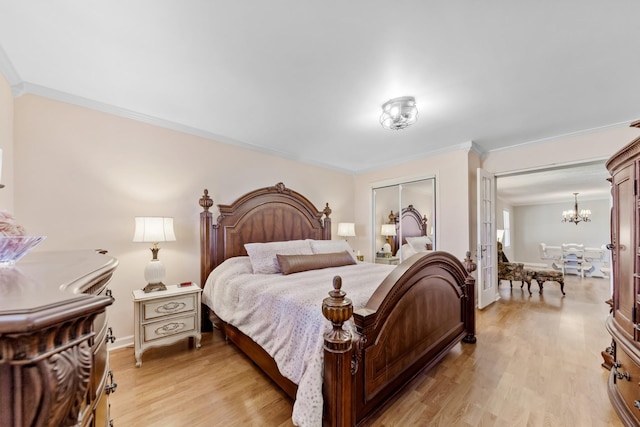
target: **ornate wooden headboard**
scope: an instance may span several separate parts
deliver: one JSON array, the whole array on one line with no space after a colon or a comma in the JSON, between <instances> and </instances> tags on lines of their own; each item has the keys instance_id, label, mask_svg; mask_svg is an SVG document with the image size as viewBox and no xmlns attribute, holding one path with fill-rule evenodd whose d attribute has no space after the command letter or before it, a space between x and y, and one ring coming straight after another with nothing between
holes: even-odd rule
<instances>
[{"instance_id":1,"label":"ornate wooden headboard","mask_svg":"<svg viewBox=\"0 0 640 427\"><path fill-rule=\"evenodd\" d=\"M331 210L327 202L323 211L318 211L306 197L295 191L287 188L280 182L274 186L257 189L242 196L230 205L218 205L220 214L215 223L209 208L213 206L213 200L209 197L207 188L199 202L203 209L200 215L201 267L201 286L203 286L210 272L226 259L237 256L246 255L244 243L282 241L304 239L331 240Z\"/></svg>"},{"instance_id":2,"label":"ornate wooden headboard","mask_svg":"<svg viewBox=\"0 0 640 427\"><path fill-rule=\"evenodd\" d=\"M406 243L406 238L408 237L427 236L427 220L426 215L422 216L418 210L413 207L413 205L410 205L402 209L399 220L396 215L396 235L393 240L394 244L392 249L393 254L397 254L397 252L402 245ZM401 228L402 230L402 241L400 242L399 238Z\"/></svg>"}]
</instances>

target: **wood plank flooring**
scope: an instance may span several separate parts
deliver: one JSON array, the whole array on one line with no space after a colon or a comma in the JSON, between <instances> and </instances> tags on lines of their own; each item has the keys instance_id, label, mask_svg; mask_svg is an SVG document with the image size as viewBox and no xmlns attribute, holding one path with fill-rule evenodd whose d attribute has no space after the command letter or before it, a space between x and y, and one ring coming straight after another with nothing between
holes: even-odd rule
<instances>
[{"instance_id":1,"label":"wood plank flooring","mask_svg":"<svg viewBox=\"0 0 640 427\"><path fill-rule=\"evenodd\" d=\"M506 281L499 288L501 300L477 313L477 345L459 344L432 370L420 375L402 391L397 399L382 409L376 418L368 423L372 426L545 426L622 426L607 397L606 386L608 372L600 366L602 359L600 353L612 341L603 326L609 309L604 301L610 298L609 280L567 275L564 298L556 283L547 282L541 295L534 281L531 296L515 282L512 290ZM291 401L231 344L226 344L219 332L204 334L202 349L188 349L187 341L145 352L142 366L136 369L132 347L111 351L111 366L118 384L116 393L111 395L111 415L115 426L168 427L223 426L290 426Z\"/></svg>"}]
</instances>

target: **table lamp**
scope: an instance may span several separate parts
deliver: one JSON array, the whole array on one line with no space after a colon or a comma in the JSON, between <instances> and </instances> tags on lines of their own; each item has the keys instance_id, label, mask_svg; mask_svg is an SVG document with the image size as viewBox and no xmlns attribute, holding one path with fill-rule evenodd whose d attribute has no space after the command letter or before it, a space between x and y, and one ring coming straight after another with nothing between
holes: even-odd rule
<instances>
[{"instance_id":1,"label":"table lamp","mask_svg":"<svg viewBox=\"0 0 640 427\"><path fill-rule=\"evenodd\" d=\"M381 227L381 235L387 238L387 243L384 244L383 252L384 252L390 256L392 255L391 250L393 241L393 237L397 235L396 230L396 224L383 224Z\"/></svg>"},{"instance_id":2,"label":"table lamp","mask_svg":"<svg viewBox=\"0 0 640 427\"><path fill-rule=\"evenodd\" d=\"M338 227L337 235L341 237L345 237L345 240L347 240L346 237L352 237L356 236L355 229L355 224L353 223L340 223L339 222Z\"/></svg>"},{"instance_id":3,"label":"table lamp","mask_svg":"<svg viewBox=\"0 0 640 427\"><path fill-rule=\"evenodd\" d=\"M167 217L135 217L135 230L133 240L135 242L143 242L154 244L150 249L152 253L152 258L146 267L144 273L145 280L149 283L143 289L145 293L162 290L166 290L166 286L163 284L166 274L165 268L158 258L159 242L174 241L176 240L173 227L173 218Z\"/></svg>"}]
</instances>

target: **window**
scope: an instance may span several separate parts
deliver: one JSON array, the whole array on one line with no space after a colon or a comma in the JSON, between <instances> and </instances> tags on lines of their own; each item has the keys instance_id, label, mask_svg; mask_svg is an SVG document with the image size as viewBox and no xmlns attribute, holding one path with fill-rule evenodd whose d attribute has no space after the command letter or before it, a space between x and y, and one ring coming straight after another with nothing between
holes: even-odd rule
<instances>
[{"instance_id":1,"label":"window","mask_svg":"<svg viewBox=\"0 0 640 427\"><path fill-rule=\"evenodd\" d=\"M509 211L505 210L503 210L503 225L504 233L503 240L502 242L504 247L509 247L510 245L510 218Z\"/></svg>"}]
</instances>

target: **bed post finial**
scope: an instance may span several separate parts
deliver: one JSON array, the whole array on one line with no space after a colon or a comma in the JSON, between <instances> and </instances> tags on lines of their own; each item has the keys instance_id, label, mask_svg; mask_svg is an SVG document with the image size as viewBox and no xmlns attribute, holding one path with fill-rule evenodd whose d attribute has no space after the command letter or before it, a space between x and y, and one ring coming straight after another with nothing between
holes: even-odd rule
<instances>
[{"instance_id":1,"label":"bed post finial","mask_svg":"<svg viewBox=\"0 0 640 427\"><path fill-rule=\"evenodd\" d=\"M209 197L208 193L208 189L204 189L204 195L199 200L199 205L203 208L204 212L208 212L209 208L214 205L213 204L213 200Z\"/></svg>"},{"instance_id":2,"label":"bed post finial","mask_svg":"<svg viewBox=\"0 0 640 427\"><path fill-rule=\"evenodd\" d=\"M328 218L332 212L331 208L329 207L329 203L327 202L323 211L323 214Z\"/></svg>"},{"instance_id":3,"label":"bed post finial","mask_svg":"<svg viewBox=\"0 0 640 427\"><path fill-rule=\"evenodd\" d=\"M322 211L325 216L322 223L323 225L323 239L326 240L331 240L331 220L330 215L332 212L331 208L329 207L329 203L327 202L323 211Z\"/></svg>"},{"instance_id":4,"label":"bed post finial","mask_svg":"<svg viewBox=\"0 0 640 427\"><path fill-rule=\"evenodd\" d=\"M344 343L351 344L350 333L342 329L343 323L349 319L353 313L353 308L351 300L346 297L346 293L341 290L342 280L340 276L333 277L333 284L334 290L330 291L329 296L323 300L322 310L325 317L332 322L333 330L325 334L325 344L329 339L331 349L341 349Z\"/></svg>"},{"instance_id":5,"label":"bed post finial","mask_svg":"<svg viewBox=\"0 0 640 427\"><path fill-rule=\"evenodd\" d=\"M204 189L204 194L199 200L199 205L204 209L200 214L200 242L201 264L200 287L203 287L206 280L214 265L213 244L215 237L216 237L213 232L213 214L208 210L213 204L213 200L209 197L207 189Z\"/></svg>"},{"instance_id":6,"label":"bed post finial","mask_svg":"<svg viewBox=\"0 0 640 427\"><path fill-rule=\"evenodd\" d=\"M323 300L322 309L323 314L332 324L332 330L324 334L324 356L325 360L324 373L324 390L326 410L326 421L328 425L343 426L350 426L355 425L355 407L352 400L353 379L351 366L352 360L352 346L351 333L343 329L343 324L353 315L353 306L351 300L345 297L346 293L341 290L342 280L338 275L333 278L333 290L329 292L329 296Z\"/></svg>"},{"instance_id":7,"label":"bed post finial","mask_svg":"<svg viewBox=\"0 0 640 427\"><path fill-rule=\"evenodd\" d=\"M465 266L468 273L471 273L477 269L477 265L471 258L471 252L467 250L466 255L466 259L465 257L464 262Z\"/></svg>"},{"instance_id":8,"label":"bed post finial","mask_svg":"<svg viewBox=\"0 0 640 427\"><path fill-rule=\"evenodd\" d=\"M477 269L477 265L471 258L471 252L467 250L464 262L466 269L469 274L465 279L465 293L466 301L464 311L466 335L463 337L462 341L466 343L476 343L475 328L475 278L470 274Z\"/></svg>"}]
</instances>

